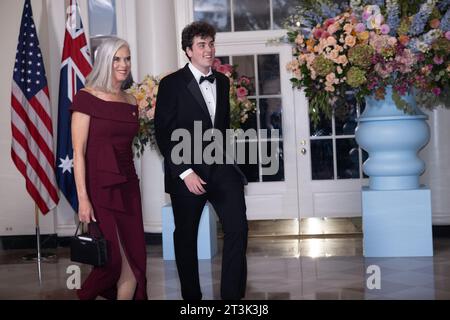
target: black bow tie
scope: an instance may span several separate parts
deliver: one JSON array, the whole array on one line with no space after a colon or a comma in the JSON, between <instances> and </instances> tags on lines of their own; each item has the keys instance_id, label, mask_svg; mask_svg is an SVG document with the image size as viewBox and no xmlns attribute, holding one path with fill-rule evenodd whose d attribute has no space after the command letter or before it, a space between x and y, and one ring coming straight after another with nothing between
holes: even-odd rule
<instances>
[{"instance_id":1,"label":"black bow tie","mask_svg":"<svg viewBox=\"0 0 450 320\"><path fill-rule=\"evenodd\" d=\"M210 82L211 83L213 83L215 80L215 75L213 74L209 74L211 75L204 77L206 76L201 76L200 79L199 83L202 84L202 82L204 82L206 80Z\"/></svg>"}]
</instances>

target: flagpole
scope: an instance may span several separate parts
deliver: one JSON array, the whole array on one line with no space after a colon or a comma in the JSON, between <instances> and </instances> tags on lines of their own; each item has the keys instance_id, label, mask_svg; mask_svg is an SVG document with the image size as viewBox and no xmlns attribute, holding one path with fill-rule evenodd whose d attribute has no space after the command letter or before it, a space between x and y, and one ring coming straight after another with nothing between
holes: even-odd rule
<instances>
[{"instance_id":1,"label":"flagpole","mask_svg":"<svg viewBox=\"0 0 450 320\"><path fill-rule=\"evenodd\" d=\"M42 284L41 262L41 254L40 235L39 216L39 209L36 203L35 205L35 222L36 230L37 250L37 264L38 272L39 286L43 285Z\"/></svg>"}]
</instances>

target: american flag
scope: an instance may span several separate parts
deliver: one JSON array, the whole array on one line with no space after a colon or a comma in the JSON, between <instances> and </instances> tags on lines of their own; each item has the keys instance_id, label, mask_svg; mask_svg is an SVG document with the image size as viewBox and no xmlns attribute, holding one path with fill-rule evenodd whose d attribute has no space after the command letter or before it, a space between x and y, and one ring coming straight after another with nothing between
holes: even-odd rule
<instances>
[{"instance_id":1,"label":"american flag","mask_svg":"<svg viewBox=\"0 0 450 320\"><path fill-rule=\"evenodd\" d=\"M89 52L80 16L77 2L71 0L67 12L67 18L61 69L59 93L58 120L57 159L57 163L56 174L59 187L76 213L78 210L78 204L77 195L73 171L73 150L71 138L71 115L69 111L73 98L77 91L84 87L85 79L92 69Z\"/></svg>"},{"instance_id":2,"label":"american flag","mask_svg":"<svg viewBox=\"0 0 450 320\"><path fill-rule=\"evenodd\" d=\"M53 150L53 132L49 94L43 61L32 13L30 0L25 0L15 61L12 84L11 107L12 146L11 151L12 159L18 169L26 179L26 188L41 212L45 214L56 206L59 200L55 178L54 166L55 160Z\"/></svg>"}]
</instances>

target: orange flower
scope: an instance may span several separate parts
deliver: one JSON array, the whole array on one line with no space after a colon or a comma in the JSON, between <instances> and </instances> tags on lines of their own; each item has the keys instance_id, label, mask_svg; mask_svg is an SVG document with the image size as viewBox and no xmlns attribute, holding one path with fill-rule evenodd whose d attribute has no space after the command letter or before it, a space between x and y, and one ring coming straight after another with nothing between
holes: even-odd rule
<instances>
[{"instance_id":1,"label":"orange flower","mask_svg":"<svg viewBox=\"0 0 450 320\"><path fill-rule=\"evenodd\" d=\"M405 46L409 43L410 39L407 35L400 35L399 38L399 42L404 46Z\"/></svg>"},{"instance_id":2,"label":"orange flower","mask_svg":"<svg viewBox=\"0 0 450 320\"><path fill-rule=\"evenodd\" d=\"M313 47L315 43L314 39L308 39L306 42L307 46L309 47Z\"/></svg>"},{"instance_id":3,"label":"orange flower","mask_svg":"<svg viewBox=\"0 0 450 320\"><path fill-rule=\"evenodd\" d=\"M357 33L357 36L359 40L364 41L369 39L369 33L368 31L364 31L364 32Z\"/></svg>"},{"instance_id":4,"label":"orange flower","mask_svg":"<svg viewBox=\"0 0 450 320\"><path fill-rule=\"evenodd\" d=\"M440 26L440 20L438 19L434 19L430 21L429 24L431 28L436 29Z\"/></svg>"}]
</instances>

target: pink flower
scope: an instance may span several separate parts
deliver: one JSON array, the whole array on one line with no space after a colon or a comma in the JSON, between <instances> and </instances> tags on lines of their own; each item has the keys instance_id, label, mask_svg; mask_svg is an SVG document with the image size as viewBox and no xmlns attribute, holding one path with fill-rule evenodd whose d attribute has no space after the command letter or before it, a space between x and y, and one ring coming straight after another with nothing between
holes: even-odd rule
<instances>
[{"instance_id":1,"label":"pink flower","mask_svg":"<svg viewBox=\"0 0 450 320\"><path fill-rule=\"evenodd\" d=\"M439 96L441 93L441 89L438 87L436 87L432 89L433 94L436 94L434 95Z\"/></svg>"},{"instance_id":2,"label":"pink flower","mask_svg":"<svg viewBox=\"0 0 450 320\"><path fill-rule=\"evenodd\" d=\"M443 62L443 58L439 56L435 56L433 59L433 62L438 65L442 64Z\"/></svg>"},{"instance_id":3,"label":"pink flower","mask_svg":"<svg viewBox=\"0 0 450 320\"><path fill-rule=\"evenodd\" d=\"M326 41L326 45L329 46L335 46L337 43L336 39L333 37L331 36L327 38Z\"/></svg>"},{"instance_id":4,"label":"pink flower","mask_svg":"<svg viewBox=\"0 0 450 320\"><path fill-rule=\"evenodd\" d=\"M365 29L366 29L364 24L362 23L358 23L355 28L355 31L359 33L365 31Z\"/></svg>"},{"instance_id":5,"label":"pink flower","mask_svg":"<svg viewBox=\"0 0 450 320\"><path fill-rule=\"evenodd\" d=\"M221 64L223 65L219 65L216 70L219 72L223 73L224 74L231 74L232 70L232 66L228 64Z\"/></svg>"},{"instance_id":6,"label":"pink flower","mask_svg":"<svg viewBox=\"0 0 450 320\"><path fill-rule=\"evenodd\" d=\"M365 11L364 10L362 17L364 20L368 20L371 16L372 15L371 12Z\"/></svg>"},{"instance_id":7,"label":"pink flower","mask_svg":"<svg viewBox=\"0 0 450 320\"><path fill-rule=\"evenodd\" d=\"M330 33L326 31L324 31L321 36L322 39L327 39L330 35Z\"/></svg>"},{"instance_id":8,"label":"pink flower","mask_svg":"<svg viewBox=\"0 0 450 320\"><path fill-rule=\"evenodd\" d=\"M450 31L447 31L445 34L446 39L449 40L450 40Z\"/></svg>"},{"instance_id":9,"label":"pink flower","mask_svg":"<svg viewBox=\"0 0 450 320\"><path fill-rule=\"evenodd\" d=\"M332 18L330 19L325 20L325 21L323 25L325 29L329 27L331 25L335 23L335 20Z\"/></svg>"},{"instance_id":10,"label":"pink flower","mask_svg":"<svg viewBox=\"0 0 450 320\"><path fill-rule=\"evenodd\" d=\"M314 38L319 39L321 38L323 31L323 30L319 28L320 29L315 29L313 30L313 34Z\"/></svg>"},{"instance_id":11,"label":"pink flower","mask_svg":"<svg viewBox=\"0 0 450 320\"><path fill-rule=\"evenodd\" d=\"M152 108L146 112L146 117L149 119L153 119L154 117L155 112L155 108Z\"/></svg>"},{"instance_id":12,"label":"pink flower","mask_svg":"<svg viewBox=\"0 0 450 320\"><path fill-rule=\"evenodd\" d=\"M244 85L249 85L250 83L250 79L244 76L242 76L238 81L240 84L246 86Z\"/></svg>"},{"instance_id":13,"label":"pink flower","mask_svg":"<svg viewBox=\"0 0 450 320\"><path fill-rule=\"evenodd\" d=\"M383 24L382 26L381 24L380 30L382 34L388 34L390 30L390 28L387 24Z\"/></svg>"},{"instance_id":14,"label":"pink flower","mask_svg":"<svg viewBox=\"0 0 450 320\"><path fill-rule=\"evenodd\" d=\"M338 30L339 26L340 25L333 24L331 25L327 28L327 32L330 34L333 34Z\"/></svg>"},{"instance_id":15,"label":"pink flower","mask_svg":"<svg viewBox=\"0 0 450 320\"><path fill-rule=\"evenodd\" d=\"M243 87L238 87L236 93L238 98L242 99L243 98L247 96L248 94L248 93L247 89Z\"/></svg>"}]
</instances>

